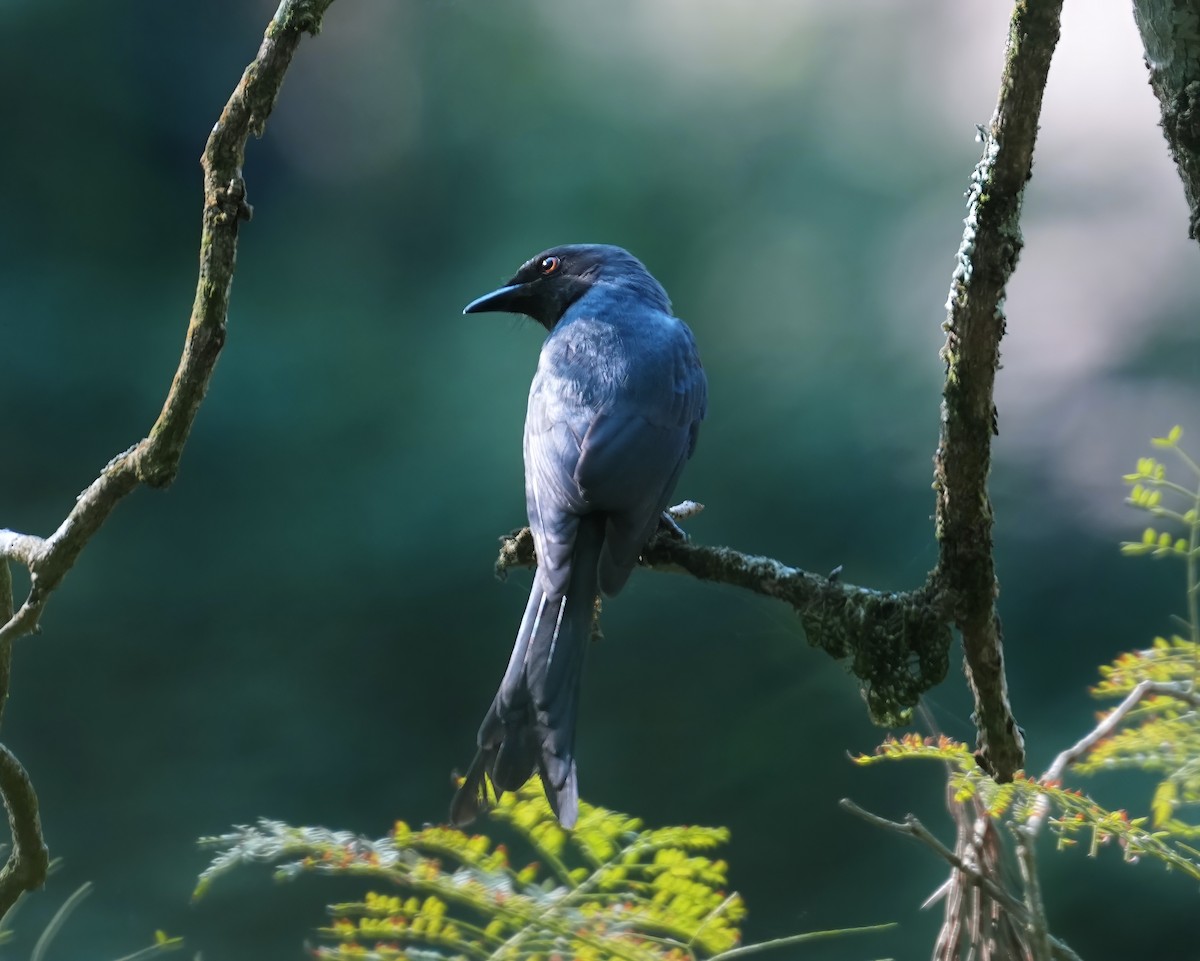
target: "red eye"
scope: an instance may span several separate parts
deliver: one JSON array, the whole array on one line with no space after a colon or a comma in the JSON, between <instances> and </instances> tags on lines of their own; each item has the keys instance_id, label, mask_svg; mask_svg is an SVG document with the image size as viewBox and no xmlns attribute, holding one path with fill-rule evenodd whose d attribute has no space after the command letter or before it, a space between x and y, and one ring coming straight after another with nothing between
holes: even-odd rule
<instances>
[{"instance_id":1,"label":"red eye","mask_svg":"<svg viewBox=\"0 0 1200 961\"><path fill-rule=\"evenodd\" d=\"M541 261L539 267L542 274L547 275L554 273L559 269L561 262L559 258L555 256L548 256Z\"/></svg>"}]
</instances>

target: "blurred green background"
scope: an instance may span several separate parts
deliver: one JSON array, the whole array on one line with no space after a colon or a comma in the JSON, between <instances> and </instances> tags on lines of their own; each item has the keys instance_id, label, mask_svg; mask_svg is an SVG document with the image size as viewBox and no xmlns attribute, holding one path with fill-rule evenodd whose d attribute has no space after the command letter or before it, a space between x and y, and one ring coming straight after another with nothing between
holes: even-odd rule
<instances>
[{"instance_id":1,"label":"blurred green background","mask_svg":"<svg viewBox=\"0 0 1200 961\"><path fill-rule=\"evenodd\" d=\"M131 495L94 540L47 610L42 636L20 642L3 738L26 763L40 792L46 836L64 868L17 919L23 957L48 914L83 879L98 886L56 941L50 958L117 958L166 928L212 961L297 958L325 903L359 890L312 880L281 888L249 870L190 907L193 878L206 862L193 839L263 815L381 835L395 819L440 820L507 657L529 577L492 578L497 535L523 523L521 423L540 333L529 321L459 312L542 247L575 240L621 243L645 260L695 331L710 378L710 416L678 493L709 505L690 533L888 590L917 585L934 561L930 460L937 435L942 309L961 232L962 195L995 100L1008 5L867 2L342 0L298 55L263 141L251 145L245 173L256 217L243 231L226 349L172 489ZM1120 558L1115 544L1142 529L1119 480L1154 435L1182 422L1196 451L1200 277L1179 181L1167 157L1127 3L1069 4L1026 207L1026 249L1010 293L993 486L1010 686L1034 772L1091 726L1094 665L1166 631L1182 603L1182 571ZM0 196L0 525L46 535L109 458L144 436L173 374L193 292L201 194L197 156L275 5L257 0L72 2L0 0ZM878 742L851 678L806 642L786 608L730 589L643 571L605 611L605 642L589 658L578 748L584 796L656 823L728 824L734 883L748 897L748 937L900 919L899 933L780 955L810 958L927 957L941 913L917 908L946 874L932 856L840 813L842 795L891 817L915 810L948 838L936 769L856 771L845 758ZM1049 850L1043 865L1053 929L1087 958L1166 956L1195 944L1196 886L1151 865ZM957 660L929 707L948 734L973 735ZM1089 786L1114 807L1143 804L1147 785L1117 778ZM1119 902L1134 925L1095 910Z\"/></svg>"}]
</instances>

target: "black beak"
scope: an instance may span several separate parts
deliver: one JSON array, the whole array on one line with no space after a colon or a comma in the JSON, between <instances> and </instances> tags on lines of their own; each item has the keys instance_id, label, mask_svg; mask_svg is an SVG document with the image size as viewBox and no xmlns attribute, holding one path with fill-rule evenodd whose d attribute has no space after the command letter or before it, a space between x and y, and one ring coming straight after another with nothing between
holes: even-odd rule
<instances>
[{"instance_id":1,"label":"black beak","mask_svg":"<svg viewBox=\"0 0 1200 961\"><path fill-rule=\"evenodd\" d=\"M524 306L528 301L528 286L524 284L509 284L474 300L463 309L463 314L468 314L482 312L500 312L525 313Z\"/></svg>"}]
</instances>

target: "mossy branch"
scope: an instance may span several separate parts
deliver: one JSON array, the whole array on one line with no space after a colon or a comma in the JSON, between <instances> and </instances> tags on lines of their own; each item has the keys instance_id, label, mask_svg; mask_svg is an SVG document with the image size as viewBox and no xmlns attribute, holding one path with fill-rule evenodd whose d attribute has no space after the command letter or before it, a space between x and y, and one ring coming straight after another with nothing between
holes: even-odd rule
<instances>
[{"instance_id":1,"label":"mossy branch","mask_svg":"<svg viewBox=\"0 0 1200 961\"><path fill-rule=\"evenodd\" d=\"M168 486L176 475L185 444L225 340L228 306L235 265L239 222L252 216L242 175L245 147L251 134L261 134L302 34L316 32L322 14L333 0L284 0L268 27L256 58L247 68L212 131L201 159L204 177L204 202L198 283L181 359L161 412L145 438L110 461L92 484L78 496L74 507L56 531L46 539L0 530L0 556L21 562L30 570L31 591L19 610L0 629L0 643L34 632L49 597L120 500L141 483L154 487Z\"/></svg>"},{"instance_id":2,"label":"mossy branch","mask_svg":"<svg viewBox=\"0 0 1200 961\"><path fill-rule=\"evenodd\" d=\"M1134 0L1134 15L1143 43L1150 82L1161 108L1161 125L1168 144L1169 151L1179 170L1190 210L1189 237L1200 241L1200 0Z\"/></svg>"},{"instance_id":3,"label":"mossy branch","mask_svg":"<svg viewBox=\"0 0 1200 961\"><path fill-rule=\"evenodd\" d=\"M182 452L225 340L228 307L235 266L239 222L252 216L241 171L249 135L261 135L302 34L317 32L323 13L334 0L283 0L269 25L257 55L244 72L207 141L202 157L204 200L198 283L180 362L160 414L145 438L112 459L80 495L59 528L46 538L0 529L0 713L7 698L12 641L36 631L48 600L99 528L125 496L141 484L164 488L176 477ZM0 745L0 786L14 835L13 851L0 874L0 917L22 892L39 887L46 876L46 852L40 829L36 797L25 770L11 753ZM31 588L20 608L13 612L9 560L28 567Z\"/></svg>"},{"instance_id":4,"label":"mossy branch","mask_svg":"<svg viewBox=\"0 0 1200 961\"><path fill-rule=\"evenodd\" d=\"M732 585L791 604L801 620L810 643L838 659L846 659L853 674L862 682L870 714L877 723L891 727L904 725L922 693L945 679L952 637L948 619L930 585L908 592L879 592L843 582L835 575L819 575L789 566L771 558L745 554L731 548L703 546L684 539L673 529L664 524L643 551L641 564L659 570L687 573L701 580ZM502 537L496 571L501 577L510 567L531 567L536 563L533 540L527 527ZM689 502L667 512L676 519L696 512Z\"/></svg>"},{"instance_id":5,"label":"mossy branch","mask_svg":"<svg viewBox=\"0 0 1200 961\"><path fill-rule=\"evenodd\" d=\"M1044 88L1060 29L1061 0L1019 0L1012 15L997 105L989 127L979 130L985 148L968 191L968 215L948 300L943 356L946 366L939 447L935 455L936 527L940 554L933 580L947 595L949 607L963 640L967 677L975 699L978 762L999 780L1008 781L1024 764L1024 741L1009 704L1004 668L1001 624L995 603L997 590L992 537L993 514L987 487L993 434L999 429L993 395L1000 341L1005 331L1004 294L1023 245L1019 222L1025 184L1029 180Z\"/></svg>"}]
</instances>

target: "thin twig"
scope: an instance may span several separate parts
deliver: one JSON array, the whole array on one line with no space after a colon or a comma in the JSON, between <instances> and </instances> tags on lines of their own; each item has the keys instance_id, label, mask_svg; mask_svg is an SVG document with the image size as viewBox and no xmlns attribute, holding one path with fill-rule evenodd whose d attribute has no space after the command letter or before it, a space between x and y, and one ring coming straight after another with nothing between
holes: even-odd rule
<instances>
[{"instance_id":1,"label":"thin twig","mask_svg":"<svg viewBox=\"0 0 1200 961\"><path fill-rule=\"evenodd\" d=\"M985 875L981 874L933 835L914 815L908 814L903 822L895 822L865 810L846 797L840 801L840 806L848 812L877 827L912 838L927 846L963 875L971 883L982 888L995 900L1003 904L1013 915L1024 923L1028 923L1029 913L1026 905ZM1048 934L1051 955L1060 961L1081 961L1078 955L1068 946L1053 936Z\"/></svg>"},{"instance_id":2,"label":"thin twig","mask_svg":"<svg viewBox=\"0 0 1200 961\"><path fill-rule=\"evenodd\" d=\"M1200 708L1200 695L1189 682L1164 682L1143 680L1084 737L1057 755L1040 779L1045 784L1060 784L1067 768L1082 758L1097 744L1111 735L1133 709L1148 696L1170 696L1184 701L1194 707ZM1044 824L1050 809L1050 802L1047 795L1043 794L1034 802L1033 812L1024 825L1033 837L1037 835Z\"/></svg>"},{"instance_id":3,"label":"thin twig","mask_svg":"<svg viewBox=\"0 0 1200 961\"><path fill-rule=\"evenodd\" d=\"M13 589L11 571L7 557L0 556L0 623L6 623L13 617ZM12 640L1 640L0 645L0 723L2 721L10 690L12 654Z\"/></svg>"},{"instance_id":4,"label":"thin twig","mask_svg":"<svg viewBox=\"0 0 1200 961\"><path fill-rule=\"evenodd\" d=\"M1024 889L1029 921L1027 927L1035 961L1049 961L1051 954L1048 925L1040 885L1040 877L1037 869L1035 845L1037 836L1025 826L1017 825L1012 828L1016 839L1017 852Z\"/></svg>"},{"instance_id":5,"label":"thin twig","mask_svg":"<svg viewBox=\"0 0 1200 961\"><path fill-rule=\"evenodd\" d=\"M849 935L877 933L896 929L900 926L895 922L844 929L811 932L790 936L730 949L709 957L706 961L731 961L774 949L798 945L815 941L831 939Z\"/></svg>"},{"instance_id":6,"label":"thin twig","mask_svg":"<svg viewBox=\"0 0 1200 961\"><path fill-rule=\"evenodd\" d=\"M13 842L4 866L0 870L0 918L4 918L25 892L40 888L44 882L49 868L49 856L41 830L37 797L29 777L16 757L0 743L0 792L8 817ZM0 621L5 622L13 616L12 582L8 559L0 557ZM11 677L12 640L0 640L0 720L7 702Z\"/></svg>"},{"instance_id":7,"label":"thin twig","mask_svg":"<svg viewBox=\"0 0 1200 961\"><path fill-rule=\"evenodd\" d=\"M69 917L78 906L91 892L93 888L92 882L85 882L68 897L55 913L40 935L30 955L30 961L43 961L47 950Z\"/></svg>"}]
</instances>

